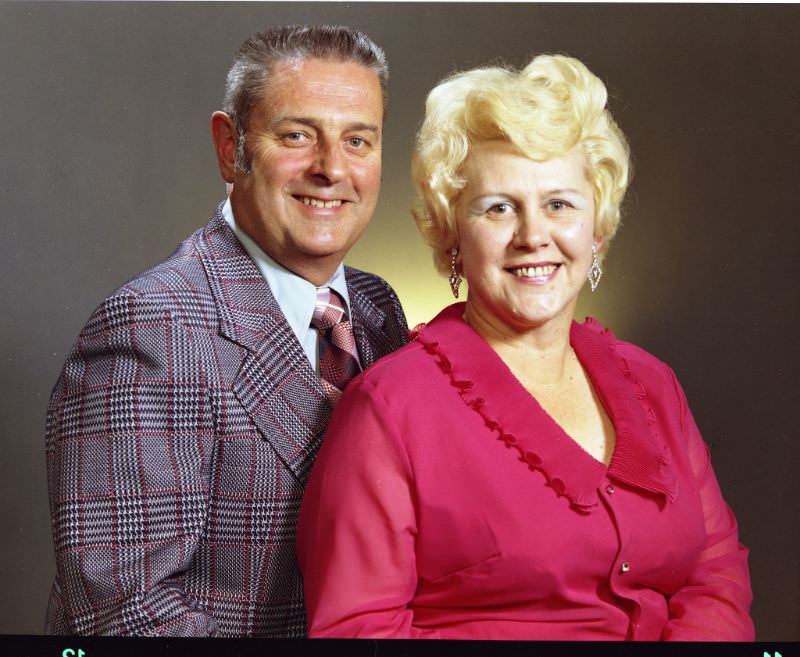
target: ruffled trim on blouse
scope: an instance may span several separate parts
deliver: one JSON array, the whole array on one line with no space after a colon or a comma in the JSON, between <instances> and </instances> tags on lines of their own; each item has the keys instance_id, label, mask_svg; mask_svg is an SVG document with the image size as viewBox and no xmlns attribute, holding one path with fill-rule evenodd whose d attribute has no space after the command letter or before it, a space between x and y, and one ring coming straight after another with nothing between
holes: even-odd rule
<instances>
[{"instance_id":1,"label":"ruffled trim on blouse","mask_svg":"<svg viewBox=\"0 0 800 657\"><path fill-rule=\"evenodd\" d=\"M521 464L542 474L548 485L560 496L564 496L576 511L588 513L599 504L598 489L605 476L659 494L670 500L675 500L675 479L669 468L670 452L656 430L656 417L648 401L646 389L635 377L627 361L616 350L617 341L610 331L591 317L583 325L572 323L570 341L614 425L617 438L614 452L608 468L585 451L548 415L514 376L502 360L476 332L463 321L464 303L447 307L429 324L418 325L409 335L432 357L457 391L465 405L480 415L487 428L508 448L516 451Z\"/></svg>"}]
</instances>

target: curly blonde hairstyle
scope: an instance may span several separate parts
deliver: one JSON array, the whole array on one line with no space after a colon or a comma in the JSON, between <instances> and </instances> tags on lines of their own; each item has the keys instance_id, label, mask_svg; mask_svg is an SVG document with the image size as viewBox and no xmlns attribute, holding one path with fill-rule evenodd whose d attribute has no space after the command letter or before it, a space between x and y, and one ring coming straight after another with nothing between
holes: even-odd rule
<instances>
[{"instance_id":1,"label":"curly blonde hairstyle","mask_svg":"<svg viewBox=\"0 0 800 657\"><path fill-rule=\"evenodd\" d=\"M578 144L585 154L587 179L593 187L596 212L594 234L603 240L603 255L620 224L620 208L631 174L629 148L625 137L606 108L607 96L605 85L578 60L567 56L543 54L535 57L522 71L504 67L479 68L451 75L434 88L427 97L425 118L418 134L412 160L412 176L420 201L411 212L423 236L434 252L434 264L444 274L450 267L450 249L458 244L454 208L457 197L466 182L459 173L473 143L492 139L503 139L511 142L528 157L539 162L562 156Z\"/></svg>"}]
</instances>

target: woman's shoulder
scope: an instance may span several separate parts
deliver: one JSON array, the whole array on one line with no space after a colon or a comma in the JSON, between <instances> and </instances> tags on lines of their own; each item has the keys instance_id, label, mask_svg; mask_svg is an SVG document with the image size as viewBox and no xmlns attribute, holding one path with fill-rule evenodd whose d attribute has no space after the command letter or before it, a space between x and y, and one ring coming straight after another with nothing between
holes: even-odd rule
<instances>
[{"instance_id":1,"label":"woman's shoulder","mask_svg":"<svg viewBox=\"0 0 800 657\"><path fill-rule=\"evenodd\" d=\"M650 382L657 381L671 384L674 377L672 369L658 357L639 346L625 340L618 339L612 331L604 326L593 317L587 317L585 321L577 326L588 335L594 335L596 339L602 340L616 355L621 365L624 369L628 368L640 378Z\"/></svg>"},{"instance_id":2,"label":"woman's shoulder","mask_svg":"<svg viewBox=\"0 0 800 657\"><path fill-rule=\"evenodd\" d=\"M399 377L404 378L410 375L413 377L420 367L425 367L426 362L430 360L421 343L412 340L409 343L376 361L362 373L361 378L374 383L385 380L393 380Z\"/></svg>"},{"instance_id":3,"label":"woman's shoulder","mask_svg":"<svg viewBox=\"0 0 800 657\"><path fill-rule=\"evenodd\" d=\"M402 388L406 394L428 394L431 388L439 385L448 386L452 383L453 366L474 360L476 353L481 351L480 339L462 320L463 304L455 304L446 308L428 323L420 324L409 332L409 343L377 361L364 371L351 385L362 390L391 390Z\"/></svg>"}]
</instances>

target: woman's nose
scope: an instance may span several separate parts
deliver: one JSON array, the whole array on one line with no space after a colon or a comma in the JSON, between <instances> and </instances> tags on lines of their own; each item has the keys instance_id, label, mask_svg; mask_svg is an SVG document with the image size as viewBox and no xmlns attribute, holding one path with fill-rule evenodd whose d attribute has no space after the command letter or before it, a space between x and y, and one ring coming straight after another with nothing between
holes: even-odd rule
<instances>
[{"instance_id":1,"label":"woman's nose","mask_svg":"<svg viewBox=\"0 0 800 657\"><path fill-rule=\"evenodd\" d=\"M548 244L549 240L549 229L547 220L538 209L531 209L520 213L513 237L513 245L517 248L528 250L534 250Z\"/></svg>"}]
</instances>

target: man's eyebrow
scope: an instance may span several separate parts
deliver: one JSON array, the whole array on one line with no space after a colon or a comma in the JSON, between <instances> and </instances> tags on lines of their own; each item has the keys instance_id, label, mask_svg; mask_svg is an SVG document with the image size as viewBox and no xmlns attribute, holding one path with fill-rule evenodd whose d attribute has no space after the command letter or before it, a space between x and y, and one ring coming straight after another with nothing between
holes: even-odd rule
<instances>
[{"instance_id":1,"label":"man's eyebrow","mask_svg":"<svg viewBox=\"0 0 800 657\"><path fill-rule=\"evenodd\" d=\"M359 131L368 131L379 135L380 131L379 126L373 124L359 123L355 123L348 126L348 130Z\"/></svg>"},{"instance_id":2,"label":"man's eyebrow","mask_svg":"<svg viewBox=\"0 0 800 657\"><path fill-rule=\"evenodd\" d=\"M316 129L320 128L320 121L314 118L301 116L289 115L276 116L272 124L277 125L284 123L297 123L311 127ZM368 131L376 134L380 134L380 129L378 125L359 122L346 125L345 131Z\"/></svg>"}]
</instances>

